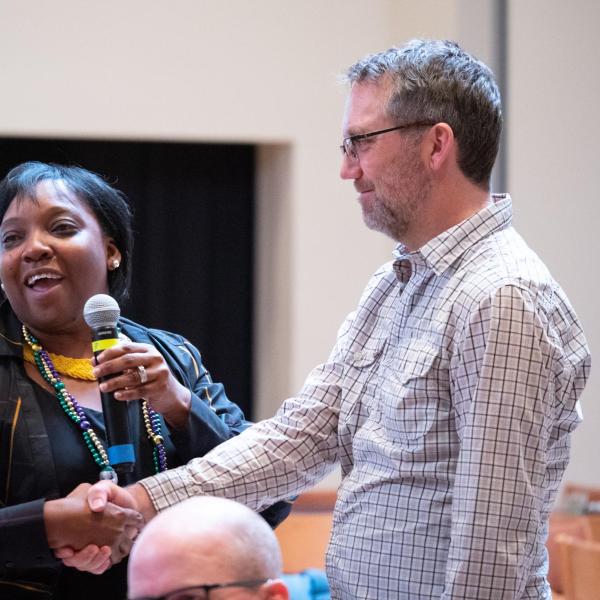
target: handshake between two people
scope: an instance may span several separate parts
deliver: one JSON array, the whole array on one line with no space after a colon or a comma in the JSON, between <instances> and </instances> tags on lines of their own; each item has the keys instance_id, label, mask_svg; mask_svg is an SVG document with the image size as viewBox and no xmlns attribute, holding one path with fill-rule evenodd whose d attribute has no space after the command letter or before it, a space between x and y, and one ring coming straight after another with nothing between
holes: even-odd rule
<instances>
[{"instance_id":1,"label":"handshake between two people","mask_svg":"<svg viewBox=\"0 0 600 600\"><path fill-rule=\"evenodd\" d=\"M122 488L108 481L101 481L94 485L82 483L64 498L46 501L44 505L44 519L49 547L53 550L56 557L62 560L65 565L96 574L102 573L128 555L135 539L145 524L139 501L140 493L146 495L141 486L134 486L137 490ZM153 514L146 512L147 519Z\"/></svg>"}]
</instances>

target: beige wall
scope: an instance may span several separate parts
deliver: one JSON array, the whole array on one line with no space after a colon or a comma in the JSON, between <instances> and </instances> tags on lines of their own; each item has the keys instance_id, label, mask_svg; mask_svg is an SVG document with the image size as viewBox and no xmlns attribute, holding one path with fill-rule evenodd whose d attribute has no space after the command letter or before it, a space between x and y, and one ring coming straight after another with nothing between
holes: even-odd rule
<instances>
[{"instance_id":1,"label":"beige wall","mask_svg":"<svg viewBox=\"0 0 600 600\"><path fill-rule=\"evenodd\" d=\"M335 75L361 55L418 36L454 38L494 66L496 55L494 32L495 1L491 0L228 0L42 1L0 0L0 72L4 78L0 100L0 135L22 135L206 141L250 141L260 143L257 270L259 300L257 310L257 390L260 417L271 415L285 396L294 393L311 367L326 357L343 316L354 307L367 278L380 263L388 259L392 242L364 228L351 185L338 180L340 124L344 95ZM584 280L575 239L586 246L593 245L592 216L591 170L593 137L586 137L585 127L593 127L592 104L599 99L591 77L578 76L579 71L553 76L550 56L562 49L564 37L582 45L579 26L591 28L592 13L575 19L557 2L510 2L515 85L509 104L509 148L513 153L509 181L518 206L519 228L556 271L591 330L595 325L588 288L598 284ZM570 91L562 88L565 76L590 88L589 106L578 96L575 114L568 111ZM546 123L555 121L560 114L560 134L568 138L566 165L552 151L559 138ZM574 455L584 475L594 440L582 437ZM547 235L541 236L534 203L543 203ZM535 105L540 85L552 96ZM584 212L573 210L577 203L586 202ZM594 55L590 35L589 68ZM570 200L573 182L579 192ZM527 64L534 72L529 83Z\"/></svg>"},{"instance_id":2,"label":"beige wall","mask_svg":"<svg viewBox=\"0 0 600 600\"><path fill-rule=\"evenodd\" d=\"M600 207L597 182L600 165L597 148L600 137L600 120L597 116L600 99L599 55L596 29L600 21L600 3L595 0L579 0L568 2L557 0L511 0L509 11L510 16L509 59L510 84L507 109L509 125L508 138L508 184L515 199L515 223L533 248L540 254L569 295L571 301L583 322L585 331L593 353L600 349L600 318L598 308L600 297ZM600 485L600 471L597 458L600 447L600 382L596 359L593 374L582 399L584 422L574 437L573 457L565 478L584 483Z\"/></svg>"}]
</instances>

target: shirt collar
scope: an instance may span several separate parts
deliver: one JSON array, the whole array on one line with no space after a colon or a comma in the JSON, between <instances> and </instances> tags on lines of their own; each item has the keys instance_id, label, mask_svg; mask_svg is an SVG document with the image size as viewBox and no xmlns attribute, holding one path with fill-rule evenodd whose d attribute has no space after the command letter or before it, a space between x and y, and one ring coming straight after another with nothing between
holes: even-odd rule
<instances>
[{"instance_id":1,"label":"shirt collar","mask_svg":"<svg viewBox=\"0 0 600 600\"><path fill-rule=\"evenodd\" d=\"M509 194L493 194L491 203L464 221L448 229L429 241L417 251L409 252L403 244L398 244L393 253L397 264L408 261L412 264L423 261L439 276L468 249L494 232L507 228L512 223L512 202Z\"/></svg>"}]
</instances>

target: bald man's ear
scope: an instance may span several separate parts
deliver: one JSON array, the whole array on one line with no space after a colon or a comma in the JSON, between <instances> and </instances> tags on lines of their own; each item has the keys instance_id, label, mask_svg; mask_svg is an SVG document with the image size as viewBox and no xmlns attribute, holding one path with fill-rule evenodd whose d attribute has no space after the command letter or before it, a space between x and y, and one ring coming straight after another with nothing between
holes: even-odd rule
<instances>
[{"instance_id":1,"label":"bald man's ear","mask_svg":"<svg viewBox=\"0 0 600 600\"><path fill-rule=\"evenodd\" d=\"M289 600L289 593L287 588L283 581L279 579L275 579L270 581L263 586L265 593L262 597L269 600Z\"/></svg>"},{"instance_id":2,"label":"bald man's ear","mask_svg":"<svg viewBox=\"0 0 600 600\"><path fill-rule=\"evenodd\" d=\"M434 172L439 172L444 169L453 156L456 161L456 144L452 128L446 123L440 122L431 127L422 142L421 149L423 162Z\"/></svg>"}]
</instances>

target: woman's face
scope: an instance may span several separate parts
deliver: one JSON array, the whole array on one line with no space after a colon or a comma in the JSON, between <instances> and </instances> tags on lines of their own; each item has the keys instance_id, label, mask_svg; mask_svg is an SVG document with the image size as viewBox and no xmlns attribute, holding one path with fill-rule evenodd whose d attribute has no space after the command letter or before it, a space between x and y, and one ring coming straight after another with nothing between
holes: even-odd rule
<instances>
[{"instance_id":1,"label":"woman's face","mask_svg":"<svg viewBox=\"0 0 600 600\"><path fill-rule=\"evenodd\" d=\"M114 260L122 257L112 241L103 232L94 214L85 202L80 200L60 181L47 180L39 183L35 191L36 200L25 198L12 201L0 225L0 277L7 297L16 315L35 333L66 333L85 325L82 316L83 307L87 299L96 293L108 293L107 274Z\"/></svg>"}]
</instances>

